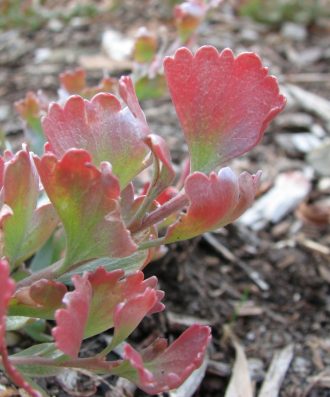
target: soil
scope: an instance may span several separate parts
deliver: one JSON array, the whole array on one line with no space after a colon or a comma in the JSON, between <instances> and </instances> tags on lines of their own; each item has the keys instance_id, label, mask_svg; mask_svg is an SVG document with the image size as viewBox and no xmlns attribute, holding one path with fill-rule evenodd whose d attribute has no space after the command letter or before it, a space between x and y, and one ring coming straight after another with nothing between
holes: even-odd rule
<instances>
[{"instance_id":1,"label":"soil","mask_svg":"<svg viewBox=\"0 0 330 397\"><path fill-rule=\"evenodd\" d=\"M164 257L146 267L146 274L158 276L161 289L165 291L166 311L145 320L132 336L131 341L140 347L157 336L165 336L172 340L193 322L209 323L212 327L213 338L209 351L209 364L202 382L195 392L194 397L224 396L235 358L235 351L224 336L223 327L227 324L243 346L250 365L254 369L252 377L258 391L276 351L292 344L294 353L279 393L280 397L330 397L330 297L329 293L330 273L330 209L330 174L320 174L307 162L308 152L290 146L291 138L298 133L313 134L322 143L329 139L330 129L329 120L313 109L307 110L301 102L289 98L287 109L268 129L262 143L249 154L231 164L236 170L263 171L262 197L273 187L279 174L300 170L312 187L309 193L294 203L283 217L263 222L261 227L240 222L218 231L184 243L172 245ZM76 17L65 23L52 20L37 30L13 29L0 34L0 121L5 134L19 137L23 128L13 109L13 102L24 97L27 91L40 89L54 98L58 87L58 73L83 63L87 70L89 82L94 83L102 76L104 65L102 59L97 66L86 64L86 56L99 59L102 35L109 27L131 37L138 27L146 24L153 30L163 24L173 33L167 1L136 1L122 1L114 11L91 18ZM310 25L283 22L273 26L260 24L238 16L232 3L225 2L217 9L212 11L201 28L197 40L198 45L211 44L218 48L231 47L235 53L243 51L256 51L274 75L278 76L284 92L293 84L326 99L330 93L330 20L322 17ZM187 151L173 108L168 99L146 100L142 105L153 131L163 135L169 144L175 163L180 164ZM75 390L75 395L144 396L139 390L134 394L113 389L114 379L92 379L85 376L80 379L82 389ZM53 378L41 381L52 395L61 396L73 395L64 382ZM86 351L96 349L104 342L104 336L86 342ZM118 75L128 70L113 62L112 74ZM281 203L285 207L291 198L288 190L288 198ZM315 204L321 213L321 217L316 216Z\"/></svg>"}]
</instances>

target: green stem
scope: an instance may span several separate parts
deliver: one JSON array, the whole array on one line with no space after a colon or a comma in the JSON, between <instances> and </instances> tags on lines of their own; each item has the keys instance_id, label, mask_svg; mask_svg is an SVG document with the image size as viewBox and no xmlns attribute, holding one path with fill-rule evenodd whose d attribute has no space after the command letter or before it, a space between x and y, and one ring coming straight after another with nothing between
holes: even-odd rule
<instances>
[{"instance_id":1,"label":"green stem","mask_svg":"<svg viewBox=\"0 0 330 397\"><path fill-rule=\"evenodd\" d=\"M70 359L65 361L59 362L54 359L50 358L40 357L10 357L10 361L16 366L23 365L41 365L55 367L83 368L89 370L100 370L100 369L109 371L114 367L118 366L122 360L110 361L101 360L97 355L96 357L86 358L82 358ZM3 360L0 357L0 366Z\"/></svg>"},{"instance_id":2,"label":"green stem","mask_svg":"<svg viewBox=\"0 0 330 397\"><path fill-rule=\"evenodd\" d=\"M148 249L153 247L157 247L163 244L165 239L166 238L162 237L156 239L143 242L138 246L138 250L143 250Z\"/></svg>"},{"instance_id":3,"label":"green stem","mask_svg":"<svg viewBox=\"0 0 330 397\"><path fill-rule=\"evenodd\" d=\"M63 260L59 260L59 261L46 268L34 273L20 281L16 284L16 290L20 289L20 288L29 286L35 282L41 279L46 279L51 280L57 277L58 277L58 272L61 267Z\"/></svg>"}]
</instances>

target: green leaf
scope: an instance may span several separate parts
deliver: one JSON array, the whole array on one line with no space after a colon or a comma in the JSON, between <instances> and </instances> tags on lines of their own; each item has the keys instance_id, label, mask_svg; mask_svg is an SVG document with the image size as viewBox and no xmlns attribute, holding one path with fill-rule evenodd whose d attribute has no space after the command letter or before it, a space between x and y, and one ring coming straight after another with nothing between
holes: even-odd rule
<instances>
[{"instance_id":1,"label":"green leaf","mask_svg":"<svg viewBox=\"0 0 330 397\"><path fill-rule=\"evenodd\" d=\"M45 333L46 329L47 329L45 320L38 320L28 325L24 328L25 331L34 341L39 342L51 342L53 339L50 335Z\"/></svg>"},{"instance_id":2,"label":"green leaf","mask_svg":"<svg viewBox=\"0 0 330 397\"><path fill-rule=\"evenodd\" d=\"M22 328L30 322L31 322L31 318L22 316L7 316L6 319L6 331L13 331L18 330Z\"/></svg>"},{"instance_id":3,"label":"green leaf","mask_svg":"<svg viewBox=\"0 0 330 397\"><path fill-rule=\"evenodd\" d=\"M164 75L158 74L152 79L147 76L142 77L135 82L135 87L137 95L139 100L154 99L163 98L167 91L167 87L166 82Z\"/></svg>"},{"instance_id":4,"label":"green leaf","mask_svg":"<svg viewBox=\"0 0 330 397\"><path fill-rule=\"evenodd\" d=\"M101 170L91 164L91 156L85 150L75 149L69 149L59 161L53 153L48 152L41 158L35 158L36 165L39 172L42 183L62 222L65 230L67 249L61 272L62 274L75 264L97 258L107 256L116 258L125 257L136 251L137 247L133 240L122 219L119 205L120 193L119 180L111 173L111 167L109 163L101 163Z\"/></svg>"},{"instance_id":5,"label":"green leaf","mask_svg":"<svg viewBox=\"0 0 330 397\"><path fill-rule=\"evenodd\" d=\"M36 272L45 268L56 262L60 259L63 252L65 248L65 236L61 231L63 230L59 230L53 234L48 240L45 244L35 255L32 260L30 264L30 268L32 272Z\"/></svg>"}]
</instances>

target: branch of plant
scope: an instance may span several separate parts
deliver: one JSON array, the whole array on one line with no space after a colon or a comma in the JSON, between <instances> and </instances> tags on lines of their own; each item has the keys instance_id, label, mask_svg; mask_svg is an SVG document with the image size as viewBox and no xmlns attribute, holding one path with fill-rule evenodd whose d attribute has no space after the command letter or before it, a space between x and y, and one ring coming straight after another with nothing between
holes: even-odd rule
<instances>
[{"instance_id":1,"label":"branch of plant","mask_svg":"<svg viewBox=\"0 0 330 397\"><path fill-rule=\"evenodd\" d=\"M170 200L150 213L145 218L137 228L132 227L130 230L133 234L141 231L149 227L162 221L175 212L179 211L189 204L189 200L184 192L180 192L179 194Z\"/></svg>"}]
</instances>

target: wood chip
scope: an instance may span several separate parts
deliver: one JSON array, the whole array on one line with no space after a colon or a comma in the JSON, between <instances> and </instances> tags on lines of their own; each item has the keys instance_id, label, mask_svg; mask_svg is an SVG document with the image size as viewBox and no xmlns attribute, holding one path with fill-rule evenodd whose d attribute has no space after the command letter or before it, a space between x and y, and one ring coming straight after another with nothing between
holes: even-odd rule
<instances>
[{"instance_id":1,"label":"wood chip","mask_svg":"<svg viewBox=\"0 0 330 397\"><path fill-rule=\"evenodd\" d=\"M330 254L330 248L319 243L315 241L301 237L302 238L297 238L297 242L302 246L310 250L322 255L329 256Z\"/></svg>"},{"instance_id":2,"label":"wood chip","mask_svg":"<svg viewBox=\"0 0 330 397\"><path fill-rule=\"evenodd\" d=\"M252 383L250 377L248 364L243 347L239 343L235 335L234 335L229 327L224 328L224 332L230 339L234 347L236 353L236 357L231 378L224 397L253 397L253 388Z\"/></svg>"},{"instance_id":3,"label":"wood chip","mask_svg":"<svg viewBox=\"0 0 330 397\"><path fill-rule=\"evenodd\" d=\"M303 396L303 397L307 397L312 389L315 387L326 388L330 388L330 370L326 369L317 375L309 379L309 384Z\"/></svg>"},{"instance_id":4,"label":"wood chip","mask_svg":"<svg viewBox=\"0 0 330 397\"><path fill-rule=\"evenodd\" d=\"M286 373L289 367L293 357L294 347L292 344L290 344L275 354L270 365L270 367L267 373L261 389L259 393L258 397L276 397L279 395L280 389Z\"/></svg>"},{"instance_id":5,"label":"wood chip","mask_svg":"<svg viewBox=\"0 0 330 397\"><path fill-rule=\"evenodd\" d=\"M330 125L330 101L326 100L326 99L292 84L287 84L286 86L290 93L296 101L301 107L303 109L317 115L321 118L326 122L329 127Z\"/></svg>"},{"instance_id":6,"label":"wood chip","mask_svg":"<svg viewBox=\"0 0 330 397\"><path fill-rule=\"evenodd\" d=\"M203 325L210 325L209 321L192 316L188 316L180 313L181 314L172 313L174 312L167 311L166 313L167 319L171 329L174 330L179 330L181 331L192 325L197 323Z\"/></svg>"},{"instance_id":7,"label":"wood chip","mask_svg":"<svg viewBox=\"0 0 330 397\"><path fill-rule=\"evenodd\" d=\"M243 303L241 302L236 304L235 307L235 311L237 315L237 316L241 317L258 316L262 315L264 312L263 308L256 306L254 302L252 301L247 301Z\"/></svg>"},{"instance_id":8,"label":"wood chip","mask_svg":"<svg viewBox=\"0 0 330 397\"><path fill-rule=\"evenodd\" d=\"M265 291L269 290L269 286L266 282L261 276L259 272L256 271L249 266L238 258L232 253L222 244L218 241L214 235L210 233L204 233L203 238L219 253L232 263L240 267L248 276L261 290Z\"/></svg>"},{"instance_id":9,"label":"wood chip","mask_svg":"<svg viewBox=\"0 0 330 397\"><path fill-rule=\"evenodd\" d=\"M248 226L253 230L261 230L266 226L268 222L277 223L283 219L288 214L296 208L307 196L310 190L311 186L309 178L302 171L291 171L289 172L281 173L276 179L274 186L264 195L248 210L243 215L238 222L246 226Z\"/></svg>"}]
</instances>

